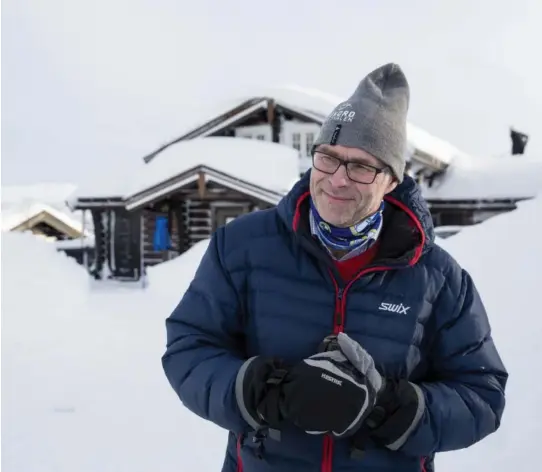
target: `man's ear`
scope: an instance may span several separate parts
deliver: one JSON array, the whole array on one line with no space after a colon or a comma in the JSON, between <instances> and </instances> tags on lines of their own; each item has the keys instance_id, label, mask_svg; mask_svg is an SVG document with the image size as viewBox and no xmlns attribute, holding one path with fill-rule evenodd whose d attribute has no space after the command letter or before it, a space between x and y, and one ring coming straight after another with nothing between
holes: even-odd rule
<instances>
[{"instance_id":1,"label":"man's ear","mask_svg":"<svg viewBox=\"0 0 542 472\"><path fill-rule=\"evenodd\" d=\"M399 182L398 181L395 177L390 176L390 178L388 184L386 188L385 194L388 194L392 192L397 186Z\"/></svg>"}]
</instances>

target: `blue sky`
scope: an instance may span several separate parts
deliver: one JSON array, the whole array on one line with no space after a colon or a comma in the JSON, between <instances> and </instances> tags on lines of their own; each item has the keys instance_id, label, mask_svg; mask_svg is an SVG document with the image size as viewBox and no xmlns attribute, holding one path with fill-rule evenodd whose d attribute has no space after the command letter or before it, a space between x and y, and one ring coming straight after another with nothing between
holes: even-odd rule
<instances>
[{"instance_id":1,"label":"blue sky","mask_svg":"<svg viewBox=\"0 0 542 472\"><path fill-rule=\"evenodd\" d=\"M537 0L491 0L440 2L425 0L399 1L342 0L333 5L327 0L300 1L208 0L188 1L174 0L6 0L2 2L2 183L9 184L43 181L67 181L79 183L97 179L110 168L137 159L172 136L187 122L189 111L242 92L248 87L294 83L341 95L349 95L363 75L385 62L398 62L404 69L412 86L409 120L472 154L499 156L510 148L508 130L510 124L532 135L527 151L542 157L542 63L534 58L540 53L534 44L542 44L542 3Z\"/></svg>"}]
</instances>

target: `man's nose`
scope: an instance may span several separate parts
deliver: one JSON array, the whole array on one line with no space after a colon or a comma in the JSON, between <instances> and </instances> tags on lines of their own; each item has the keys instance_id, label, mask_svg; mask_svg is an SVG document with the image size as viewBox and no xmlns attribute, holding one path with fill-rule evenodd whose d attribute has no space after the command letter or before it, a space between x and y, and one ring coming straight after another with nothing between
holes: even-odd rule
<instances>
[{"instance_id":1,"label":"man's nose","mask_svg":"<svg viewBox=\"0 0 542 472\"><path fill-rule=\"evenodd\" d=\"M332 175L330 177L330 183L335 187L344 187L348 185L349 181L348 174L347 176L346 168L344 165L340 165L336 172Z\"/></svg>"}]
</instances>

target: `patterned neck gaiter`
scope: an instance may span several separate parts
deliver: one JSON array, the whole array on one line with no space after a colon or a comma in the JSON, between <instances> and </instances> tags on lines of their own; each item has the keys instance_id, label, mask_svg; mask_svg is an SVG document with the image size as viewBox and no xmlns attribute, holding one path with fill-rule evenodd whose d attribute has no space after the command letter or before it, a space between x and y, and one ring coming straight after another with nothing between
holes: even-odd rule
<instances>
[{"instance_id":1,"label":"patterned neck gaiter","mask_svg":"<svg viewBox=\"0 0 542 472\"><path fill-rule=\"evenodd\" d=\"M329 250L350 251L355 249L358 254L370 248L378 238L382 228L383 220L384 201L383 200L377 212L353 226L342 228L331 225L323 220L319 214L311 197L310 202L310 211L311 227L312 231Z\"/></svg>"}]
</instances>

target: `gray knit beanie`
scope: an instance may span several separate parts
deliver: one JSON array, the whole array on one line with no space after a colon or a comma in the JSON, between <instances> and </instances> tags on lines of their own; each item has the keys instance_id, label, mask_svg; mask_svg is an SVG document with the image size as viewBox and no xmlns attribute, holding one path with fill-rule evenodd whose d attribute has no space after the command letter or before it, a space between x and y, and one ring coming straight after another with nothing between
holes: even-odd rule
<instances>
[{"instance_id":1,"label":"gray knit beanie","mask_svg":"<svg viewBox=\"0 0 542 472\"><path fill-rule=\"evenodd\" d=\"M399 182L403 181L407 145L406 128L406 120L410 95L408 82L400 67L396 64L391 63L380 67L369 74L362 80L350 98L338 105L326 119L322 126L315 142L314 147L322 144L341 145L362 149L390 166Z\"/></svg>"}]
</instances>

